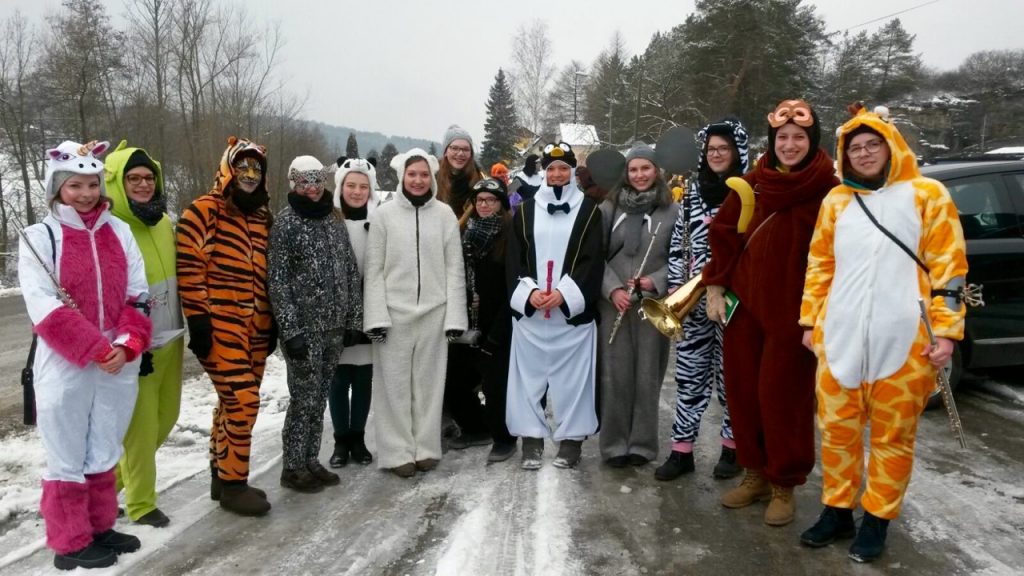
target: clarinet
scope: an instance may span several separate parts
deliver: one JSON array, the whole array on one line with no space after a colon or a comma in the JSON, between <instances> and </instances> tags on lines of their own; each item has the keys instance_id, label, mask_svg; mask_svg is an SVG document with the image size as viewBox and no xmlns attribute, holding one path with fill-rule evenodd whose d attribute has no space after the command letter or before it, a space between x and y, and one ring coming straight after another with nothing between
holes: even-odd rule
<instances>
[{"instance_id":1,"label":"clarinet","mask_svg":"<svg viewBox=\"0 0 1024 576\"><path fill-rule=\"evenodd\" d=\"M661 221L656 226L644 256L633 278L633 285L627 288L626 292L628 297L631 301L636 289L637 284L642 275L644 269L656 239L661 226ZM612 344L624 318L625 310L618 313L612 328L609 340L609 345Z\"/></svg>"},{"instance_id":2,"label":"clarinet","mask_svg":"<svg viewBox=\"0 0 1024 576\"><path fill-rule=\"evenodd\" d=\"M954 400L948 377L944 367L939 367L937 371L937 383L950 423L951 428L962 449L966 449L967 445L960 418ZM921 317L929 337L930 343L934 346L937 341L930 322L924 300L919 298L919 305L921 312Z\"/></svg>"}]
</instances>

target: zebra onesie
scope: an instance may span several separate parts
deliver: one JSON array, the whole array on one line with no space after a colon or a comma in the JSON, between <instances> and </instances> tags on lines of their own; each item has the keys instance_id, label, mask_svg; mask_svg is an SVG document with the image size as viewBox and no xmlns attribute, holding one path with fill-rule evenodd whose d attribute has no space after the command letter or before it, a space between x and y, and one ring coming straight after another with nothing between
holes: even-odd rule
<instances>
[{"instance_id":1,"label":"zebra onesie","mask_svg":"<svg viewBox=\"0 0 1024 576\"><path fill-rule=\"evenodd\" d=\"M705 127L697 134L702 148L699 174L690 179L687 192L682 201L671 235L668 262L668 284L670 289L678 288L695 275L699 275L711 257L708 235L710 223L728 191L724 183L725 177L743 174L750 167L746 131L738 121L725 120ZM672 433L673 451L691 452L699 433L701 419L710 402L712 391L716 391L723 413L721 435L723 447L734 448L733 437L726 402L723 371L723 332L721 326L708 320L706 313L706 299L702 298L698 304L684 320L685 338L676 344L676 370L677 398ZM719 177L707 167L707 141L713 134L735 142L736 160L730 173Z\"/></svg>"}]
</instances>

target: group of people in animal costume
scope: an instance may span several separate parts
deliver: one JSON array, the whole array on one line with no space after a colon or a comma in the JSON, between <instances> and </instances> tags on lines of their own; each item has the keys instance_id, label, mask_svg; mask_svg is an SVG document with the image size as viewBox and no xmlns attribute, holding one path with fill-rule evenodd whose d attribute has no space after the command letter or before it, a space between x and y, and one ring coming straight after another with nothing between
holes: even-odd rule
<instances>
[{"instance_id":1,"label":"group of people in animal costume","mask_svg":"<svg viewBox=\"0 0 1024 576\"><path fill-rule=\"evenodd\" d=\"M283 428L282 487L316 493L341 480L320 462L324 412L328 407L335 433L330 468L373 461L364 436L371 405L377 465L403 478L430 471L443 459L442 417L447 411L463 431L450 448L489 445L488 463L506 461L521 446L521 469L541 468L547 438L558 442L555 467L577 467L587 438L599 433L599 453L608 467L644 466L659 456L658 406L662 382L674 347L676 398L668 455L653 476L669 482L695 470L694 451L703 415L714 393L723 409L716 478L744 477L720 498L725 508L741 508L766 500L765 524L787 526L795 516L794 488L805 483L815 463L814 418L821 430L822 514L799 538L813 548L852 536L851 558L870 562L883 552L889 522L897 517L911 474L917 420L964 327L965 248L956 209L943 185L920 175L915 156L885 112L860 109L838 130L837 163L820 147L821 127L815 111L803 100L784 100L768 116L768 149L755 163L750 157L746 127L729 116L699 131L699 165L677 206L652 148L639 142L627 152L620 180L600 203L578 187L576 152L565 142L550 143L512 179L521 203L513 206L505 180L482 177L474 161L472 137L456 125L446 131L441 161L417 148L393 158L399 184L390 201L381 203L373 161L343 157L331 168L309 155L293 159L285 208L270 214L266 148L252 141L230 137L210 192L194 200L172 225L160 163L123 141L103 162L107 144L66 142L49 151L45 186L50 214L23 232L18 273L37 341L34 359L38 422L47 457L40 508L57 568L106 567L141 545L138 538L114 530L122 487L128 519L158 528L171 521L157 506L155 454L178 418L184 339L218 392L209 442L210 496L228 511L251 517L269 512L267 493L249 484L251 443L267 357L281 344L291 399ZM685 340L674 344L634 313L642 297L663 298L699 274L708 294L684 321ZM749 225L740 226L743 202L726 181L741 176L757 195ZM858 529L852 516L860 489L863 518ZM922 299L936 343L919 317ZM865 476L864 432L871 425Z\"/></svg>"}]
</instances>

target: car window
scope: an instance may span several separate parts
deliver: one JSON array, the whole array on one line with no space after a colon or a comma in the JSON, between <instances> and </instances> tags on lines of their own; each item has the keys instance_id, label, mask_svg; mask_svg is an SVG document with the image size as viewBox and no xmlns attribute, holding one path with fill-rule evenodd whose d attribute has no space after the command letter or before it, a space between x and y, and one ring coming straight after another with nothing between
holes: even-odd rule
<instances>
[{"instance_id":1,"label":"car window","mask_svg":"<svg viewBox=\"0 0 1024 576\"><path fill-rule=\"evenodd\" d=\"M1017 237L1017 218L1013 208L1005 194L1000 182L995 175L950 180L945 183L959 211L961 223L966 239L995 238Z\"/></svg>"}]
</instances>

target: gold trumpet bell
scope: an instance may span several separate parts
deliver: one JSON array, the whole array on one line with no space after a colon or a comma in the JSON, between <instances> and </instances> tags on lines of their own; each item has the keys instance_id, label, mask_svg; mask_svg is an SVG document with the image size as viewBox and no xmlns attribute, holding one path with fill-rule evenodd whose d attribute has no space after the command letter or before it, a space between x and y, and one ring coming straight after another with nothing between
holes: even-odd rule
<instances>
[{"instance_id":1,"label":"gold trumpet bell","mask_svg":"<svg viewBox=\"0 0 1024 576\"><path fill-rule=\"evenodd\" d=\"M660 299L644 298L641 303L639 314L641 318L649 322L660 332L671 339L678 340L684 337L682 321L699 302L706 290L702 282L702 277L698 275L693 278L674 292Z\"/></svg>"}]
</instances>

